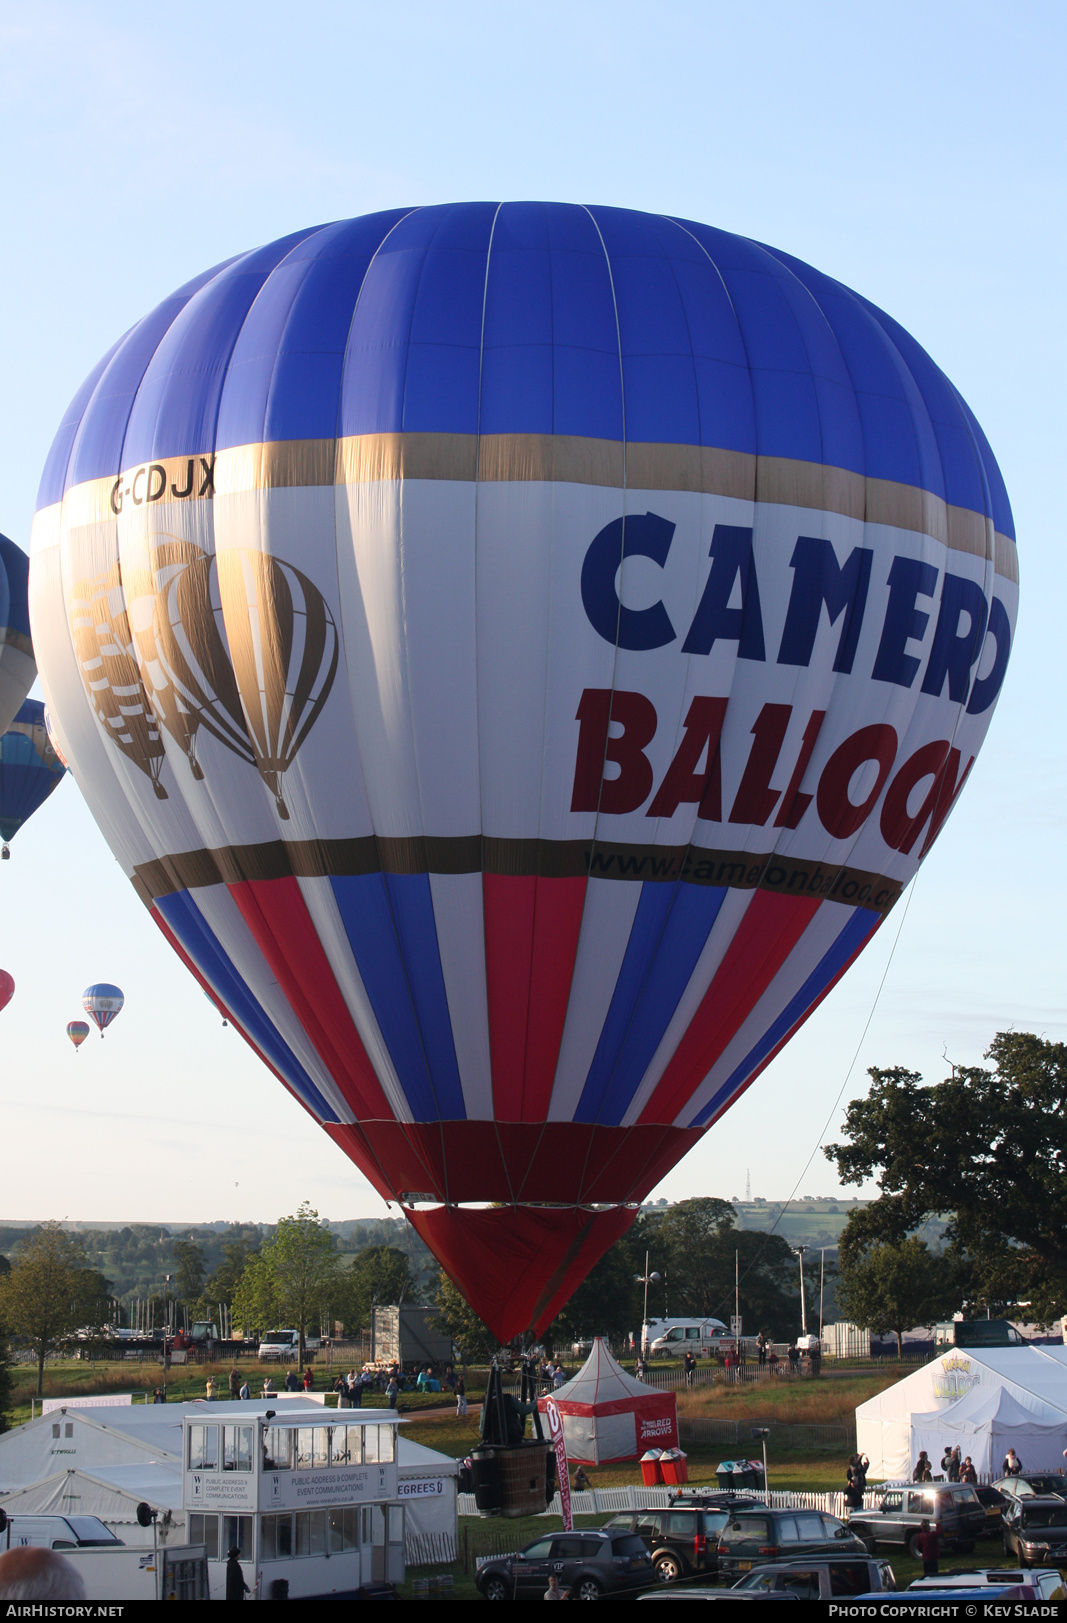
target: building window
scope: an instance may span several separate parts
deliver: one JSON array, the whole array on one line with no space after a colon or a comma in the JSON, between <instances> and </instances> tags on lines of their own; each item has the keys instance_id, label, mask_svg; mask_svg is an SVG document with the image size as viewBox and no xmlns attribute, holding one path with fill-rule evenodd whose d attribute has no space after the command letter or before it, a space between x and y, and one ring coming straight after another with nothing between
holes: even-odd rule
<instances>
[{"instance_id":1,"label":"building window","mask_svg":"<svg viewBox=\"0 0 1067 1623\"><path fill-rule=\"evenodd\" d=\"M205 1545L208 1560L217 1560L219 1556L219 1516L190 1513L188 1519L188 1542L193 1545Z\"/></svg>"},{"instance_id":2,"label":"building window","mask_svg":"<svg viewBox=\"0 0 1067 1623\"><path fill-rule=\"evenodd\" d=\"M268 1427L264 1434L264 1469L272 1471L292 1470L293 1461L295 1434L292 1429L277 1427Z\"/></svg>"},{"instance_id":3,"label":"building window","mask_svg":"<svg viewBox=\"0 0 1067 1623\"><path fill-rule=\"evenodd\" d=\"M59 1439L61 1435L61 1428L59 1423L53 1423L52 1428L52 1435L53 1439Z\"/></svg>"},{"instance_id":4,"label":"building window","mask_svg":"<svg viewBox=\"0 0 1067 1623\"><path fill-rule=\"evenodd\" d=\"M253 1557L253 1517L245 1515L226 1515L221 1518L223 1535L221 1543L221 1555L228 1559L230 1549L237 1548L242 1561L251 1561Z\"/></svg>"},{"instance_id":5,"label":"building window","mask_svg":"<svg viewBox=\"0 0 1067 1623\"><path fill-rule=\"evenodd\" d=\"M261 1541L260 1560L265 1561L291 1558L293 1554L292 1529L292 1517L290 1513L265 1515L261 1519Z\"/></svg>"},{"instance_id":6,"label":"building window","mask_svg":"<svg viewBox=\"0 0 1067 1623\"><path fill-rule=\"evenodd\" d=\"M252 1472L253 1427L227 1425L222 1427L223 1455L223 1469L229 1471Z\"/></svg>"},{"instance_id":7,"label":"building window","mask_svg":"<svg viewBox=\"0 0 1067 1623\"><path fill-rule=\"evenodd\" d=\"M331 1440L330 1457L332 1465L342 1467L362 1464L362 1426L336 1426L331 1429Z\"/></svg>"},{"instance_id":8,"label":"building window","mask_svg":"<svg viewBox=\"0 0 1067 1623\"><path fill-rule=\"evenodd\" d=\"M189 1429L189 1468L195 1470L216 1470L218 1466L218 1425L192 1425Z\"/></svg>"},{"instance_id":9,"label":"building window","mask_svg":"<svg viewBox=\"0 0 1067 1623\"><path fill-rule=\"evenodd\" d=\"M72 1422L66 1422L64 1426L64 1434L66 1438L71 1439L73 1438L74 1427Z\"/></svg>"},{"instance_id":10,"label":"building window","mask_svg":"<svg viewBox=\"0 0 1067 1623\"><path fill-rule=\"evenodd\" d=\"M364 1457L367 1463L391 1463L394 1458L394 1433L391 1425L372 1426L368 1425L365 1429Z\"/></svg>"},{"instance_id":11,"label":"building window","mask_svg":"<svg viewBox=\"0 0 1067 1623\"><path fill-rule=\"evenodd\" d=\"M298 1557L309 1557L323 1555L326 1551L326 1510L299 1511L295 1514L296 1532L296 1553Z\"/></svg>"}]
</instances>

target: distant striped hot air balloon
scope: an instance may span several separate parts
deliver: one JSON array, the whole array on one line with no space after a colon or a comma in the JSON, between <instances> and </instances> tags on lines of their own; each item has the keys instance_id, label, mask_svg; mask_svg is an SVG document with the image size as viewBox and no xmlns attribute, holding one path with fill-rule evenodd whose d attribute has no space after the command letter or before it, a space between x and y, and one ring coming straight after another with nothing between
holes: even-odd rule
<instances>
[{"instance_id":1,"label":"distant striped hot air balloon","mask_svg":"<svg viewBox=\"0 0 1067 1623\"><path fill-rule=\"evenodd\" d=\"M124 1006L124 995L118 987L109 983L96 983L86 989L82 997L83 1007L100 1031L102 1038L105 1030L116 1018Z\"/></svg>"},{"instance_id":2,"label":"distant striped hot air balloon","mask_svg":"<svg viewBox=\"0 0 1067 1623\"><path fill-rule=\"evenodd\" d=\"M71 1020L66 1027L66 1033L77 1051L89 1035L90 1028L87 1022L80 1020Z\"/></svg>"},{"instance_id":3,"label":"distant striped hot air balloon","mask_svg":"<svg viewBox=\"0 0 1067 1623\"><path fill-rule=\"evenodd\" d=\"M937 835L980 749L1006 669L1019 596L1013 518L997 464L967 404L913 338L863 297L783 252L685 219L572 205L475 203L397 210L299 232L198 276L129 330L78 391L45 465L33 535L32 626L51 718L86 800L160 930L280 1080L388 1199L397 1201L477 1310L501 1338L546 1324L660 1179L756 1078L868 943Z\"/></svg>"}]
</instances>

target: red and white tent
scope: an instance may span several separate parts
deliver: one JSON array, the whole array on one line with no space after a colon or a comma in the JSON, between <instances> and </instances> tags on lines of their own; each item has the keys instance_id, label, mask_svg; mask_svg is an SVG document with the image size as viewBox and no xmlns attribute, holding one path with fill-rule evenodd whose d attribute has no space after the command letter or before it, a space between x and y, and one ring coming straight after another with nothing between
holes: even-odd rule
<instances>
[{"instance_id":1,"label":"red and white tent","mask_svg":"<svg viewBox=\"0 0 1067 1623\"><path fill-rule=\"evenodd\" d=\"M584 1366L574 1378L552 1394L561 1412L568 1457L575 1464L597 1465L638 1458L652 1447L664 1449L677 1446L678 1433L675 1392L658 1390L627 1374L612 1356L604 1339L598 1337ZM543 1413L546 1399L538 1403Z\"/></svg>"}]
</instances>

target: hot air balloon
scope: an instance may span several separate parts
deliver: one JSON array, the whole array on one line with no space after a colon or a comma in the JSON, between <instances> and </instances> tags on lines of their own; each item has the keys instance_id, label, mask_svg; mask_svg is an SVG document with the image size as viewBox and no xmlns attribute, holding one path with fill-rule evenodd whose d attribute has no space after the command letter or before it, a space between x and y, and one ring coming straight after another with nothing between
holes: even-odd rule
<instances>
[{"instance_id":1,"label":"hot air balloon","mask_svg":"<svg viewBox=\"0 0 1067 1623\"><path fill-rule=\"evenodd\" d=\"M43 703L36 700L26 700L19 709L13 722L0 739L0 837L3 841L2 856L6 859L9 855L7 843L57 787L66 770L51 742L46 727Z\"/></svg>"},{"instance_id":2,"label":"hot air balloon","mask_svg":"<svg viewBox=\"0 0 1067 1623\"><path fill-rule=\"evenodd\" d=\"M73 1020L66 1025L66 1033L77 1051L89 1035L89 1026L85 1021Z\"/></svg>"},{"instance_id":3,"label":"hot air balloon","mask_svg":"<svg viewBox=\"0 0 1067 1623\"><path fill-rule=\"evenodd\" d=\"M659 1181L757 1076L849 967L915 873L972 769L1005 674L1018 603L1013 516L995 460L967 404L914 340L873 304L786 253L685 219L571 205L466 204L394 211L301 231L198 276L128 331L79 389L47 460L33 532L31 618L43 683L63 752L113 850L172 947L285 1085L388 1200L397 1200L471 1303L501 1338L545 1324Z\"/></svg>"},{"instance_id":4,"label":"hot air balloon","mask_svg":"<svg viewBox=\"0 0 1067 1623\"><path fill-rule=\"evenodd\" d=\"M14 542L0 534L0 736L7 731L35 680L36 668L31 640L28 605L28 558Z\"/></svg>"},{"instance_id":5,"label":"hot air balloon","mask_svg":"<svg viewBox=\"0 0 1067 1623\"><path fill-rule=\"evenodd\" d=\"M10 973L4 970L0 970L0 1011L7 1007L14 993L15 983Z\"/></svg>"},{"instance_id":6,"label":"hot air balloon","mask_svg":"<svg viewBox=\"0 0 1067 1623\"><path fill-rule=\"evenodd\" d=\"M124 1004L124 995L118 987L109 983L96 983L86 989L82 996L82 1005L103 1036L105 1028L111 1024L121 1011ZM68 1035L72 1035L71 1029L68 1025Z\"/></svg>"}]
</instances>

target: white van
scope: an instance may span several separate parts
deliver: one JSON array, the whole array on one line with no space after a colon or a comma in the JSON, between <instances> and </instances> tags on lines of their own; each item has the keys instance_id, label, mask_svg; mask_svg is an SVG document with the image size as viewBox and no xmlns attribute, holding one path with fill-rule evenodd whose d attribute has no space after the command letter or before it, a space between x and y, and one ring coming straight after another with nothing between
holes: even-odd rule
<instances>
[{"instance_id":1,"label":"white van","mask_svg":"<svg viewBox=\"0 0 1067 1623\"><path fill-rule=\"evenodd\" d=\"M731 1340L729 1328L721 1321L715 1318L696 1319L695 1318L649 1321L644 1332L648 1351L647 1356L683 1356L688 1351L697 1356L704 1356L720 1346L724 1340Z\"/></svg>"},{"instance_id":2,"label":"white van","mask_svg":"<svg viewBox=\"0 0 1067 1623\"><path fill-rule=\"evenodd\" d=\"M94 1516L20 1515L9 1516L7 1525L10 1530L10 1547L41 1547L59 1550L69 1550L83 1548L124 1547L123 1542L101 1521ZM0 1549L7 1547L8 1535L6 1531L0 1538Z\"/></svg>"},{"instance_id":3,"label":"white van","mask_svg":"<svg viewBox=\"0 0 1067 1623\"><path fill-rule=\"evenodd\" d=\"M260 1361L275 1359L283 1360L296 1359L299 1354L299 1331L295 1329L282 1329L266 1333L260 1342L257 1355ZM305 1352L316 1351L321 1345L320 1338L307 1335L305 1339Z\"/></svg>"}]
</instances>

